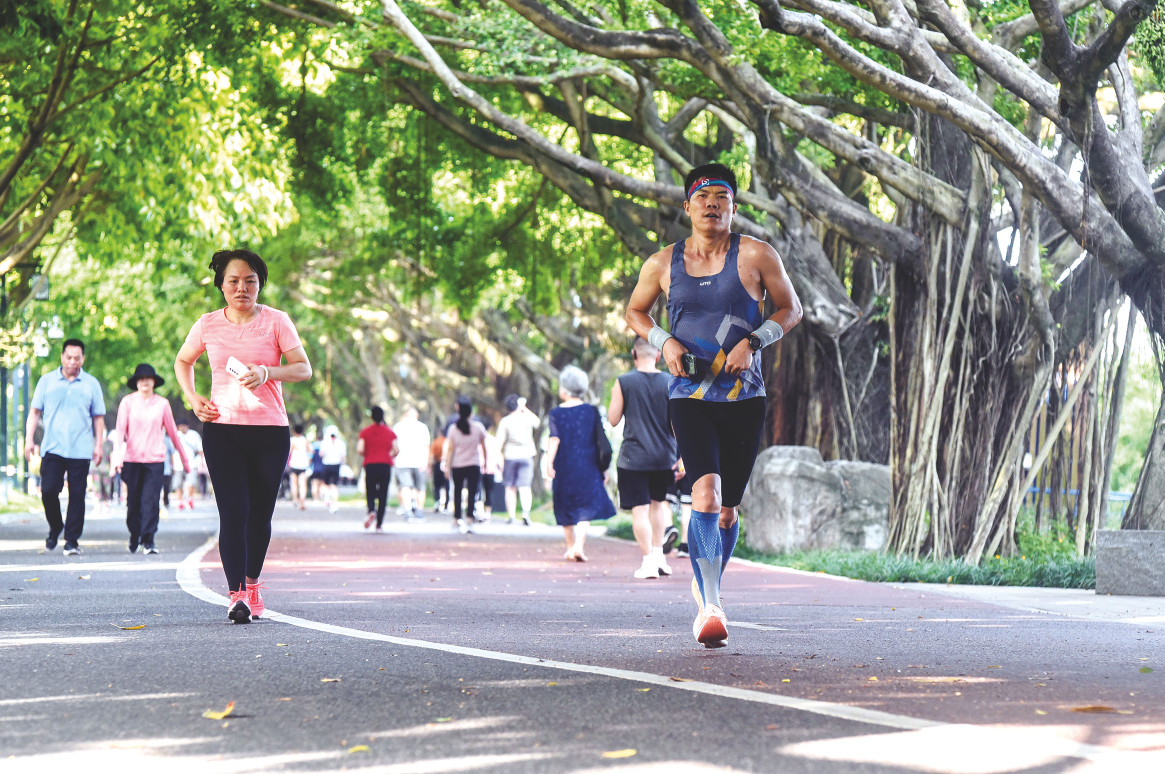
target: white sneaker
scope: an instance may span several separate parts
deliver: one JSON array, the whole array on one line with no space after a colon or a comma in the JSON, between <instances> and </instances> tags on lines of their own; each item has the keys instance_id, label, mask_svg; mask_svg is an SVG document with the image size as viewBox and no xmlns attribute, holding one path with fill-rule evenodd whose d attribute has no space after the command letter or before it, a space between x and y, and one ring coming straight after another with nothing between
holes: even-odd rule
<instances>
[{"instance_id":1,"label":"white sneaker","mask_svg":"<svg viewBox=\"0 0 1165 774\"><path fill-rule=\"evenodd\" d=\"M659 570L657 566L649 561L651 557L645 557L644 563L633 573L633 577L637 579L655 579L659 578Z\"/></svg>"},{"instance_id":2,"label":"white sneaker","mask_svg":"<svg viewBox=\"0 0 1165 774\"><path fill-rule=\"evenodd\" d=\"M672 575L672 569L662 557L657 557L658 571L660 575L667 576Z\"/></svg>"}]
</instances>

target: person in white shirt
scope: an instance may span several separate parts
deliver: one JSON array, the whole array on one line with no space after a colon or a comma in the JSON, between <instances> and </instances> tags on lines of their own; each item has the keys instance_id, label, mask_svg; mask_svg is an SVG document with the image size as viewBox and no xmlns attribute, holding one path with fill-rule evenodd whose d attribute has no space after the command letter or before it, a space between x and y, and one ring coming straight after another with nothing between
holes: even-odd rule
<instances>
[{"instance_id":1,"label":"person in white shirt","mask_svg":"<svg viewBox=\"0 0 1165 774\"><path fill-rule=\"evenodd\" d=\"M178 434L185 449L186 456L190 461L190 472L184 472L180 453L176 451L172 458L172 466L174 485L173 489L179 500L179 510L186 508L193 510L194 506L193 498L197 482L197 476L196 472L203 461L203 443L200 434L191 428L188 421L184 419L177 420Z\"/></svg>"},{"instance_id":2,"label":"person in white shirt","mask_svg":"<svg viewBox=\"0 0 1165 774\"><path fill-rule=\"evenodd\" d=\"M521 499L523 524L529 526L532 495L531 488L534 470L534 460L537 450L535 435L540 427L540 418L526 407L526 399L515 395L508 395L505 400L506 409L511 412L501 419L495 436L501 445L504 463L502 477L509 524L513 524L515 520L517 501Z\"/></svg>"},{"instance_id":3,"label":"person in white shirt","mask_svg":"<svg viewBox=\"0 0 1165 774\"><path fill-rule=\"evenodd\" d=\"M423 510L426 487L426 473L430 464L431 435L427 426L419 420L417 408L409 406L404 411L401 419L391 428L397 437L399 452L395 459L394 469L400 506L409 522L424 520Z\"/></svg>"},{"instance_id":4,"label":"person in white shirt","mask_svg":"<svg viewBox=\"0 0 1165 774\"><path fill-rule=\"evenodd\" d=\"M346 462L346 444L338 435L336 427L329 427L319 449L324 470L322 486L321 487L322 499L329 504L329 512L335 513L338 507L338 487L341 466Z\"/></svg>"}]
</instances>

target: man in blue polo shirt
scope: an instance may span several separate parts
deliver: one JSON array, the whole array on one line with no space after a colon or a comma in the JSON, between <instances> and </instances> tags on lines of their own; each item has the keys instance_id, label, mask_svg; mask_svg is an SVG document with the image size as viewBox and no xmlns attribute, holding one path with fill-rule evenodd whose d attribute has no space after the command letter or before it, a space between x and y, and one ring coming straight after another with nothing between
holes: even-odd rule
<instances>
[{"instance_id":1,"label":"man in blue polo shirt","mask_svg":"<svg viewBox=\"0 0 1165 774\"><path fill-rule=\"evenodd\" d=\"M27 422L25 456L30 458L35 446L35 434L43 416L44 431L41 447L42 500L49 529L45 544L48 550L55 549L63 528L65 537L64 554L72 556L81 554L78 544L84 526L86 485L90 461L99 465L103 454L105 406L101 388L96 379L83 371L84 345L80 340L70 339L64 342L60 367L42 376L35 389ZM69 498L66 520L62 521L59 497L67 474L69 487Z\"/></svg>"}]
</instances>

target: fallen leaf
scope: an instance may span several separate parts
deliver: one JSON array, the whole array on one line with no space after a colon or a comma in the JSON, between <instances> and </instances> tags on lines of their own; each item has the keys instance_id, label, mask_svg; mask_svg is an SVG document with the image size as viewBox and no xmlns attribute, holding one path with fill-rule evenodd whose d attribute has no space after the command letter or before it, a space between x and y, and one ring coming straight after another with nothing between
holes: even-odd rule
<instances>
[{"instance_id":1,"label":"fallen leaf","mask_svg":"<svg viewBox=\"0 0 1165 774\"><path fill-rule=\"evenodd\" d=\"M855 618L854 621L857 622L861 622L864 620L861 618Z\"/></svg>"},{"instance_id":2,"label":"fallen leaf","mask_svg":"<svg viewBox=\"0 0 1165 774\"><path fill-rule=\"evenodd\" d=\"M782 679L781 683L791 683L791 680L789 679Z\"/></svg>"},{"instance_id":3,"label":"fallen leaf","mask_svg":"<svg viewBox=\"0 0 1165 774\"><path fill-rule=\"evenodd\" d=\"M1002 667L998 665L990 665L985 668L994 668L998 669Z\"/></svg>"},{"instance_id":4,"label":"fallen leaf","mask_svg":"<svg viewBox=\"0 0 1165 774\"><path fill-rule=\"evenodd\" d=\"M278 699L276 700L278 701L289 701L293 700L289 697L282 697Z\"/></svg>"},{"instance_id":5,"label":"fallen leaf","mask_svg":"<svg viewBox=\"0 0 1165 774\"><path fill-rule=\"evenodd\" d=\"M1041 715L1045 715L1049 714L1045 711L1041 710L1036 709L1038 710L1035 710L1036 714Z\"/></svg>"},{"instance_id":6,"label":"fallen leaf","mask_svg":"<svg viewBox=\"0 0 1165 774\"><path fill-rule=\"evenodd\" d=\"M869 676L871 677L867 678L867 681L878 681L878 678L875 676Z\"/></svg>"},{"instance_id":7,"label":"fallen leaf","mask_svg":"<svg viewBox=\"0 0 1165 774\"><path fill-rule=\"evenodd\" d=\"M77 579L86 580L91 579L91 575L82 575L77 577L79 578Z\"/></svg>"},{"instance_id":8,"label":"fallen leaf","mask_svg":"<svg viewBox=\"0 0 1165 774\"><path fill-rule=\"evenodd\" d=\"M1138 671L1143 674L1152 673L1153 669L1149 667L1145 666L1147 667L1143 667Z\"/></svg>"},{"instance_id":9,"label":"fallen leaf","mask_svg":"<svg viewBox=\"0 0 1165 774\"><path fill-rule=\"evenodd\" d=\"M226 705L224 710L220 712L219 711L207 710L202 713L202 717L215 720L222 720L232 714L236 702L232 701Z\"/></svg>"},{"instance_id":10,"label":"fallen leaf","mask_svg":"<svg viewBox=\"0 0 1165 774\"><path fill-rule=\"evenodd\" d=\"M39 581L39 577L34 577L36 578L25 579L25 582L35 582Z\"/></svg>"},{"instance_id":11,"label":"fallen leaf","mask_svg":"<svg viewBox=\"0 0 1165 774\"><path fill-rule=\"evenodd\" d=\"M637 689L637 691L642 692L647 692L651 690L650 688L640 688L642 689Z\"/></svg>"},{"instance_id":12,"label":"fallen leaf","mask_svg":"<svg viewBox=\"0 0 1165 774\"><path fill-rule=\"evenodd\" d=\"M278 643L275 645L278 647L288 647L288 644Z\"/></svg>"},{"instance_id":13,"label":"fallen leaf","mask_svg":"<svg viewBox=\"0 0 1165 774\"><path fill-rule=\"evenodd\" d=\"M775 730L779 729L779 725L769 725L765 726L766 730Z\"/></svg>"},{"instance_id":14,"label":"fallen leaf","mask_svg":"<svg viewBox=\"0 0 1165 774\"><path fill-rule=\"evenodd\" d=\"M115 624L110 624L122 630L140 630L145 628L145 624L133 626L118 626Z\"/></svg>"},{"instance_id":15,"label":"fallen leaf","mask_svg":"<svg viewBox=\"0 0 1165 774\"><path fill-rule=\"evenodd\" d=\"M325 678L321 679L321 682L326 683L341 682L341 678Z\"/></svg>"},{"instance_id":16,"label":"fallen leaf","mask_svg":"<svg viewBox=\"0 0 1165 774\"><path fill-rule=\"evenodd\" d=\"M559 684L556 682L550 682L546 684L549 686L556 686Z\"/></svg>"},{"instance_id":17,"label":"fallen leaf","mask_svg":"<svg viewBox=\"0 0 1165 774\"><path fill-rule=\"evenodd\" d=\"M1073 707L1070 711L1081 713L1111 713L1116 711L1114 708L1102 705L1088 705L1090 706Z\"/></svg>"},{"instance_id":18,"label":"fallen leaf","mask_svg":"<svg viewBox=\"0 0 1165 774\"><path fill-rule=\"evenodd\" d=\"M448 722L452 721L452 717L445 717L443 718L437 718L433 721L435 722L440 723Z\"/></svg>"},{"instance_id":19,"label":"fallen leaf","mask_svg":"<svg viewBox=\"0 0 1165 774\"><path fill-rule=\"evenodd\" d=\"M688 678L684 678L672 676L673 677L669 677L669 680L675 682L691 682L692 680Z\"/></svg>"},{"instance_id":20,"label":"fallen leaf","mask_svg":"<svg viewBox=\"0 0 1165 774\"><path fill-rule=\"evenodd\" d=\"M369 746L365 745L357 745L348 749L348 753L366 752L370 752Z\"/></svg>"},{"instance_id":21,"label":"fallen leaf","mask_svg":"<svg viewBox=\"0 0 1165 774\"><path fill-rule=\"evenodd\" d=\"M1125 714L1129 715L1133 714L1133 710L1119 710L1118 709L1117 714Z\"/></svg>"},{"instance_id":22,"label":"fallen leaf","mask_svg":"<svg viewBox=\"0 0 1165 774\"><path fill-rule=\"evenodd\" d=\"M626 758L634 756L638 753L636 749L622 749L624 750L607 751L602 753L600 757L613 759L622 758Z\"/></svg>"}]
</instances>

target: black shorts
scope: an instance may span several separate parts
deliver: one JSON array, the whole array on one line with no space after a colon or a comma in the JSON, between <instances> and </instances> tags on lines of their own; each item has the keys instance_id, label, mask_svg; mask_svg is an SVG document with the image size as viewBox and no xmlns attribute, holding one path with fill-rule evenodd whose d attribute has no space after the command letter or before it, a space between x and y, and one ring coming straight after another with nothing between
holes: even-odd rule
<instances>
[{"instance_id":1,"label":"black shorts","mask_svg":"<svg viewBox=\"0 0 1165 774\"><path fill-rule=\"evenodd\" d=\"M338 484L340 479L340 475L341 465L324 465L323 468L322 483L325 485L334 486Z\"/></svg>"},{"instance_id":2,"label":"black shorts","mask_svg":"<svg viewBox=\"0 0 1165 774\"><path fill-rule=\"evenodd\" d=\"M680 456L683 460L687 476L693 483L709 473L721 477L721 507L735 507L740 504L758 453L763 432L766 399L760 396L736 402L716 402L685 398L676 398L669 401L670 416Z\"/></svg>"},{"instance_id":3,"label":"black shorts","mask_svg":"<svg viewBox=\"0 0 1165 774\"><path fill-rule=\"evenodd\" d=\"M627 510L653 502L661 502L665 501L668 485L674 481L674 472L670 469L659 471L639 471L617 468L618 488L621 509Z\"/></svg>"}]
</instances>

